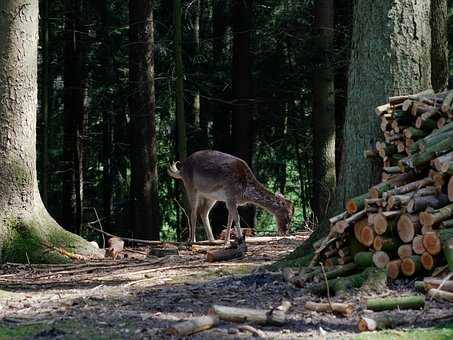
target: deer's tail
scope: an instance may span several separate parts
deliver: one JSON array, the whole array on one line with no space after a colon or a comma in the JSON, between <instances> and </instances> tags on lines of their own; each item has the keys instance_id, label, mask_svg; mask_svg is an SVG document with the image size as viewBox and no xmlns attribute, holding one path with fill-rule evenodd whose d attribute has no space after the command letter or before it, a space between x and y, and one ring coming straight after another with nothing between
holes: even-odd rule
<instances>
[{"instance_id":1,"label":"deer's tail","mask_svg":"<svg viewBox=\"0 0 453 340\"><path fill-rule=\"evenodd\" d=\"M172 163L168 169L168 174L172 177L176 179L182 179L182 175L180 171L177 167L178 163L181 164L179 163L181 162L177 161L173 163Z\"/></svg>"}]
</instances>

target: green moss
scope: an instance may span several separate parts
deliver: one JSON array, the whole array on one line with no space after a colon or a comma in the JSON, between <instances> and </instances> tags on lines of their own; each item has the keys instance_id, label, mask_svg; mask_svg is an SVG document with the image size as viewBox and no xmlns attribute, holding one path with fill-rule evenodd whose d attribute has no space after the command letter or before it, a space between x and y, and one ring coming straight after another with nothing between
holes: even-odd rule
<instances>
[{"instance_id":1,"label":"green moss","mask_svg":"<svg viewBox=\"0 0 453 340\"><path fill-rule=\"evenodd\" d=\"M453 324L449 324L445 325L436 327L423 329L419 328L404 331L398 330L388 330L376 332L367 332L351 338L365 340L394 340L392 339L405 340L427 339L434 340L445 340L453 338Z\"/></svg>"},{"instance_id":2,"label":"green moss","mask_svg":"<svg viewBox=\"0 0 453 340\"><path fill-rule=\"evenodd\" d=\"M17 186L25 188L27 187L31 188L33 184L33 174L26 168L28 167L24 167L23 162L15 160L11 160L8 165L11 170L14 174L14 184Z\"/></svg>"}]
</instances>

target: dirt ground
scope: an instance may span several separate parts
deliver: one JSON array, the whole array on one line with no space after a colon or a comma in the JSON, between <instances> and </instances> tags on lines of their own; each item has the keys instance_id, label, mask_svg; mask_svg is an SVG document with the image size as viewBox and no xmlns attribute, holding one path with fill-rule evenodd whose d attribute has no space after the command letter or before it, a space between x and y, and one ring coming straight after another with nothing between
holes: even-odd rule
<instances>
[{"instance_id":1,"label":"dirt ground","mask_svg":"<svg viewBox=\"0 0 453 340\"><path fill-rule=\"evenodd\" d=\"M283 299L288 299L292 304L285 327L257 326L270 338L345 338L357 335L357 319L365 296L363 292L356 292L333 300L352 302L358 307L351 317L347 318L307 311L302 307L306 301L323 301L318 297L312 296L302 289L295 288L282 281L279 274L266 271L263 267L284 256L302 243L305 237L300 235L289 238L282 238L248 245L248 252L243 259L219 263L207 263L205 254L181 249L179 254L161 258L144 256L139 252L128 252L129 258L114 261L109 260L69 265L56 265L50 266L7 264L0 266L0 339L153 339L172 338L164 331L173 323L196 316L205 315L212 304L270 309L279 305ZM453 332L448 324L453 318L450 306L429 301L424 310L396 312L401 323L398 329L424 328L434 326L441 327L440 336L429 338L449 339ZM238 331L237 324L222 322L218 327L193 335L194 339L239 339L252 337L251 333ZM413 281L399 281L380 295L398 295L412 289ZM376 339L405 336L404 333L377 333Z\"/></svg>"}]
</instances>

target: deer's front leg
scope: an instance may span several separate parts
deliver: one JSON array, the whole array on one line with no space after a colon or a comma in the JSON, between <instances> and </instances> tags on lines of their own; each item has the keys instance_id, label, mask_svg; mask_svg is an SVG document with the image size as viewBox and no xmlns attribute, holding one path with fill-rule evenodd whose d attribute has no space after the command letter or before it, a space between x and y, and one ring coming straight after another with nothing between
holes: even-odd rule
<instances>
[{"instance_id":1,"label":"deer's front leg","mask_svg":"<svg viewBox=\"0 0 453 340\"><path fill-rule=\"evenodd\" d=\"M198 199L198 195L194 195L190 198L191 202L189 202L189 203L191 207L190 221L189 232L189 242L194 243L196 242L196 224L197 220L198 204L199 204Z\"/></svg>"},{"instance_id":2,"label":"deer's front leg","mask_svg":"<svg viewBox=\"0 0 453 340\"><path fill-rule=\"evenodd\" d=\"M233 217L231 213L229 212L228 214L227 229L225 240L225 246L226 248L229 244L230 238L230 233L233 220Z\"/></svg>"}]
</instances>

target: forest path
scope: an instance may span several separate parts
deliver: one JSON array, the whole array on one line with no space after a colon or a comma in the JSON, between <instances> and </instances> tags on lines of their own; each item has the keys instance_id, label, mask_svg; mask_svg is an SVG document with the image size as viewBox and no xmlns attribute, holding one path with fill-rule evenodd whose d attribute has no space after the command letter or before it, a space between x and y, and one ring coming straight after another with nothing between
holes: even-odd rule
<instances>
[{"instance_id":1,"label":"forest path","mask_svg":"<svg viewBox=\"0 0 453 340\"><path fill-rule=\"evenodd\" d=\"M206 255L182 250L179 256L169 256L162 258L146 258L135 253L127 259L114 261L108 260L73 265L35 266L7 264L0 267L0 339L145 339L157 339L166 338L165 329L177 321L189 319L193 316L205 315L212 304L263 308L268 309L279 305L282 299L289 299L293 305L288 316L288 322L284 327L260 326L269 338L348 337L356 332L357 313L348 319L306 311L302 308L306 301L320 300L282 281L279 275L257 269L285 255L303 242L305 238L301 236L248 245L247 255L242 259L220 263L206 263ZM220 327L192 336L198 339L212 339L251 338L251 333L239 332L234 323L221 323ZM426 327L448 314L448 310L432 307L428 312L412 311L404 315L409 325L417 322ZM359 304L361 296L357 294L334 299Z\"/></svg>"}]
</instances>

